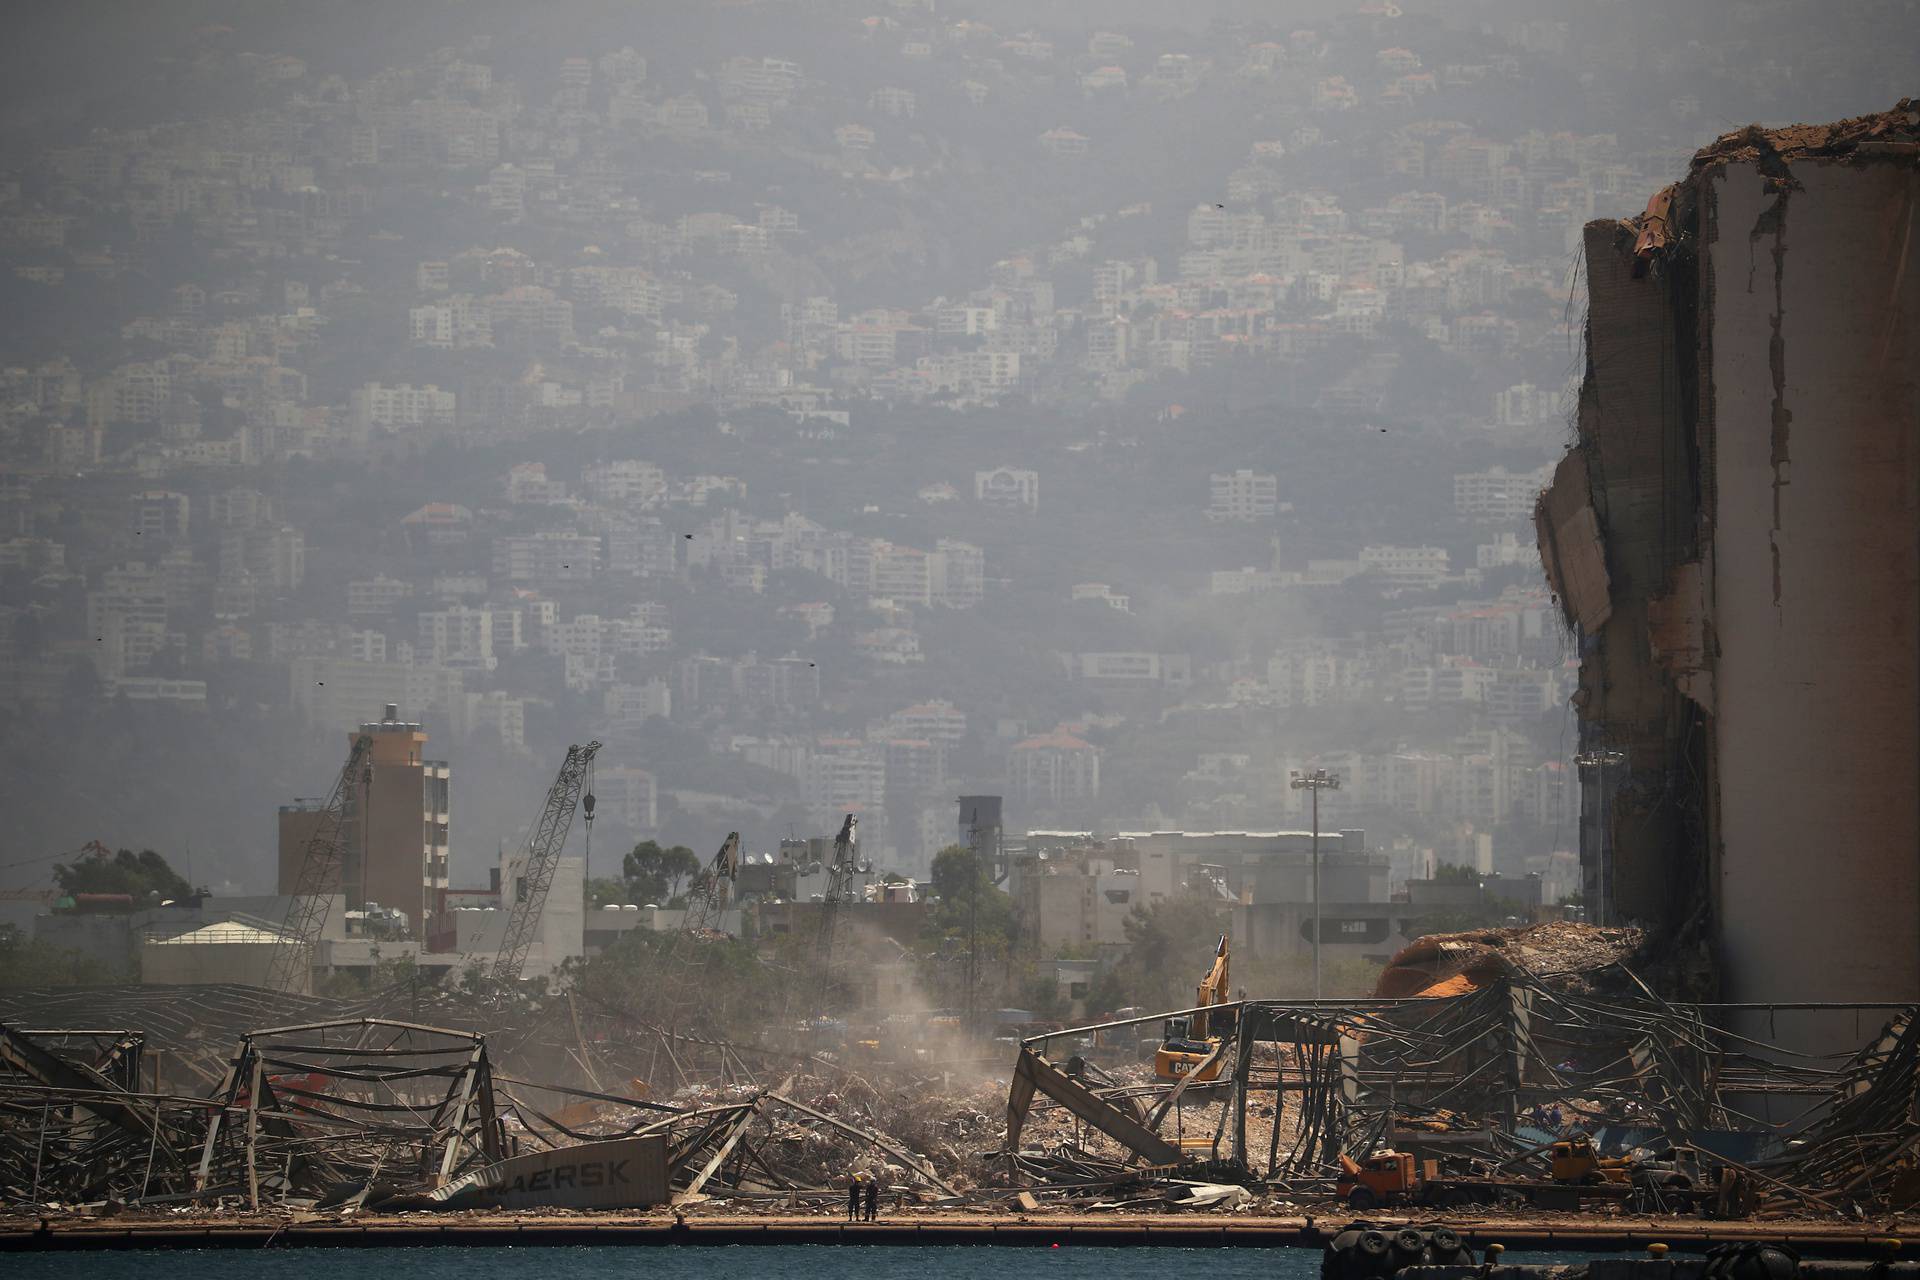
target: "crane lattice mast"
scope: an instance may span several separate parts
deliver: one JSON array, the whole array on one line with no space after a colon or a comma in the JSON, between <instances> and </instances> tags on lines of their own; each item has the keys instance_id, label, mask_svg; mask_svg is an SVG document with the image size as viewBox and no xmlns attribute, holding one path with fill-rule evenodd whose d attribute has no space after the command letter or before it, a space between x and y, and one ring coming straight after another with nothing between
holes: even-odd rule
<instances>
[{"instance_id":1,"label":"crane lattice mast","mask_svg":"<svg viewBox=\"0 0 1920 1280\"><path fill-rule=\"evenodd\" d=\"M738 832L730 832L710 864L697 878L689 893L683 932L692 935L700 935L712 930L728 898L731 885L736 881L739 862L740 836Z\"/></svg>"},{"instance_id":2,"label":"crane lattice mast","mask_svg":"<svg viewBox=\"0 0 1920 1280\"><path fill-rule=\"evenodd\" d=\"M656 1002L658 1028L665 1036L686 1034L697 1012L713 1013L709 992L703 991L699 979L705 956L704 946L713 936L738 871L740 835L732 831L708 866L697 875L687 894L683 927L670 938L661 957Z\"/></svg>"},{"instance_id":3,"label":"crane lattice mast","mask_svg":"<svg viewBox=\"0 0 1920 1280\"><path fill-rule=\"evenodd\" d=\"M298 876L277 943L270 960L266 987L281 993L305 992L309 985L313 951L326 922L334 883L338 883L342 862L344 820L353 792L372 750L372 737L363 733L355 738L348 758L306 842Z\"/></svg>"},{"instance_id":4,"label":"crane lattice mast","mask_svg":"<svg viewBox=\"0 0 1920 1280\"><path fill-rule=\"evenodd\" d=\"M816 942L816 955L823 988L823 998L832 981L838 910L841 905L852 901L857 849L857 816L848 813L835 840L833 860L828 871L828 880L823 899Z\"/></svg>"},{"instance_id":5,"label":"crane lattice mast","mask_svg":"<svg viewBox=\"0 0 1920 1280\"><path fill-rule=\"evenodd\" d=\"M584 746L570 745L556 780L548 792L543 813L530 838L516 895L514 876L509 875L501 887L502 895L514 895L504 939L490 975L496 983L510 985L519 982L576 809L582 804L582 793L593 758L602 743L593 741ZM594 799L590 793L585 796L585 821L592 824Z\"/></svg>"}]
</instances>

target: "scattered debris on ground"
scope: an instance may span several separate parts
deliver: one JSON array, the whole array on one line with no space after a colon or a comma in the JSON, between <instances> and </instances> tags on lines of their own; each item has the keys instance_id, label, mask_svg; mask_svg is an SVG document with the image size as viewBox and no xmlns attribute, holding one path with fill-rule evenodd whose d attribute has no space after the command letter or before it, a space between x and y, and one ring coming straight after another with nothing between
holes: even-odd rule
<instances>
[{"instance_id":1,"label":"scattered debris on ground","mask_svg":"<svg viewBox=\"0 0 1920 1280\"><path fill-rule=\"evenodd\" d=\"M1717 1026L1712 1007L1662 1001L1626 963L1641 941L1633 931L1545 925L1423 938L1394 959L1378 999L1345 1005L1251 1001L1215 1006L1213 1035L1181 1078L1163 1079L1139 1053L1139 1032L1167 1015L1084 1029L1043 1029L1011 1049L988 1042L874 1052L874 1042L797 1028L784 1047L677 1031L559 997L494 1005L450 992L401 988L356 1003L281 996L239 987L32 992L0 996L0 1212L370 1214L392 1206L444 1213L481 1203L825 1216L845 1213L848 1181L871 1182L889 1212L1267 1214L1339 1211L1345 1167L1380 1152L1408 1152L1422 1174L1383 1191L1390 1200L1467 1192L1477 1214L1534 1213L1547 1203L1612 1215L1686 1207L1721 1216L1865 1217L1920 1201L1920 1030L1911 1011L1854 1011L1879 1030L1851 1059L1808 1059ZM1558 1179L1556 1142L1591 1134L1595 1173L1576 1185ZM1755 1097L1787 1098L1798 1126L1768 1124L1746 1113ZM586 1163L619 1156L617 1193Z\"/></svg>"}]
</instances>

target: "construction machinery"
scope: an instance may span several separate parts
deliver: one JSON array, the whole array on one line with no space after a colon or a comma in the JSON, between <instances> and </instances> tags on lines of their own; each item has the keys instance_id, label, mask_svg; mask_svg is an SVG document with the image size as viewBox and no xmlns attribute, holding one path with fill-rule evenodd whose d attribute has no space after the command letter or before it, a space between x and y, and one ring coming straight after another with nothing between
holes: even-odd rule
<instances>
[{"instance_id":1,"label":"construction machinery","mask_svg":"<svg viewBox=\"0 0 1920 1280\"><path fill-rule=\"evenodd\" d=\"M739 867L740 833L730 832L712 861L696 875L688 891L682 928L669 939L659 961L657 983L657 1020L669 1033L684 1034L707 1003L707 996L698 979L706 960L704 944L717 936L718 925Z\"/></svg>"},{"instance_id":2,"label":"construction machinery","mask_svg":"<svg viewBox=\"0 0 1920 1280\"><path fill-rule=\"evenodd\" d=\"M349 809L358 807L361 784L371 779L361 776L368 771L373 742L371 735L362 734L355 737L347 759L312 828L302 854L298 876L268 968L267 987L276 992L305 994L310 986L314 948L323 929L335 887L340 884L346 815Z\"/></svg>"},{"instance_id":3,"label":"construction machinery","mask_svg":"<svg viewBox=\"0 0 1920 1280\"><path fill-rule=\"evenodd\" d=\"M1640 1149L1623 1156L1601 1157L1590 1136L1577 1132L1554 1143L1551 1149L1551 1179L1556 1183L1591 1187L1608 1186L1629 1188L1629 1205L1637 1209L1687 1209L1699 1200L1709 1180L1703 1176L1698 1154L1691 1146L1673 1145L1656 1150Z\"/></svg>"},{"instance_id":4,"label":"construction machinery","mask_svg":"<svg viewBox=\"0 0 1920 1280\"><path fill-rule=\"evenodd\" d=\"M687 896L687 906L683 933L701 935L715 929L721 913L725 908L731 886L736 882L740 860L740 836L737 831L729 833L718 852L708 866L696 876Z\"/></svg>"},{"instance_id":5,"label":"construction machinery","mask_svg":"<svg viewBox=\"0 0 1920 1280\"><path fill-rule=\"evenodd\" d=\"M833 858L827 869L828 875L816 939L816 953L823 977L831 972L836 941L837 916L839 907L854 900L854 876L859 867L857 861L857 816L848 813L835 840Z\"/></svg>"},{"instance_id":6,"label":"construction machinery","mask_svg":"<svg viewBox=\"0 0 1920 1280\"><path fill-rule=\"evenodd\" d=\"M1365 1212L1381 1205L1410 1203L1448 1208L1504 1203L1530 1205L1537 1208L1571 1210L1592 1200L1622 1202L1632 1209L1689 1213L1709 1203L1714 1192L1700 1179L1697 1168L1678 1151L1667 1151L1660 1158L1600 1157L1584 1134L1554 1143L1550 1180L1544 1181L1504 1176L1472 1167L1460 1173L1450 1160L1420 1159L1405 1151L1383 1150L1357 1161L1342 1152L1336 1193L1355 1210Z\"/></svg>"},{"instance_id":7,"label":"construction machinery","mask_svg":"<svg viewBox=\"0 0 1920 1280\"><path fill-rule=\"evenodd\" d=\"M1555 1183L1570 1184L1631 1183L1635 1161L1628 1157L1600 1157L1590 1137L1584 1133L1574 1133L1553 1143L1550 1149L1550 1176Z\"/></svg>"},{"instance_id":8,"label":"construction machinery","mask_svg":"<svg viewBox=\"0 0 1920 1280\"><path fill-rule=\"evenodd\" d=\"M1224 1065L1224 1057L1216 1052L1227 1028L1209 1025L1224 1015L1210 1014L1207 1010L1226 1001L1229 978L1229 937L1223 934L1218 942L1213 963L1198 985L1195 999L1196 1013L1167 1020L1161 1045L1155 1052L1154 1071L1157 1079L1176 1082L1193 1072L1196 1084L1218 1079Z\"/></svg>"},{"instance_id":9,"label":"construction machinery","mask_svg":"<svg viewBox=\"0 0 1920 1280\"><path fill-rule=\"evenodd\" d=\"M503 896L512 898L504 940L489 975L496 984L510 987L520 979L576 809L582 807L590 831L595 800L586 782L601 742L593 741L584 746L570 745L558 774L548 793L543 811L530 837L525 857L500 887Z\"/></svg>"}]
</instances>

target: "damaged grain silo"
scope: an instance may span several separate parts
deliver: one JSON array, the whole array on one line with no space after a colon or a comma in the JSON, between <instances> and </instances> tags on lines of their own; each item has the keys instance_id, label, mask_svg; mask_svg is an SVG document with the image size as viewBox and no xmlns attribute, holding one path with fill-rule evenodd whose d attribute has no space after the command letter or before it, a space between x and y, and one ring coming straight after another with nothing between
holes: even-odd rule
<instances>
[{"instance_id":1,"label":"damaged grain silo","mask_svg":"<svg viewBox=\"0 0 1920 1280\"><path fill-rule=\"evenodd\" d=\"M1535 521L1550 580L1581 640L1578 705L1585 772L1583 850L1588 898L1610 923L1642 922L1666 938L1697 991L1736 1001L1908 1001L1920 996L1920 453L1920 108L1909 98L1891 111L1829 125L1736 131L1698 153L1685 179L1654 196L1640 219L1586 226L1587 358L1574 443L1540 502Z\"/></svg>"}]
</instances>

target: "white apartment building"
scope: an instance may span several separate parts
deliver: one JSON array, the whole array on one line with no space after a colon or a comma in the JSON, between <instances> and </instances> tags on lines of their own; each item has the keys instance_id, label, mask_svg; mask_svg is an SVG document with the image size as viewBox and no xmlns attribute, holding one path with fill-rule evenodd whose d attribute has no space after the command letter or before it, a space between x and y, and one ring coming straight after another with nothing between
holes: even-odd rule
<instances>
[{"instance_id":1,"label":"white apartment building","mask_svg":"<svg viewBox=\"0 0 1920 1280\"><path fill-rule=\"evenodd\" d=\"M1362 548L1359 558L1365 572L1381 577L1394 586L1419 587L1434 586L1447 576L1450 556L1443 548L1429 546L1407 547L1382 544Z\"/></svg>"},{"instance_id":2,"label":"white apartment building","mask_svg":"<svg viewBox=\"0 0 1920 1280\"><path fill-rule=\"evenodd\" d=\"M1278 509L1277 477L1270 473L1257 473L1249 469L1240 469L1228 474L1214 473L1210 478L1210 501L1206 514L1209 520L1217 522L1251 522L1273 518Z\"/></svg>"},{"instance_id":3,"label":"white apartment building","mask_svg":"<svg viewBox=\"0 0 1920 1280\"><path fill-rule=\"evenodd\" d=\"M1408 667L1400 673L1400 704L1409 711L1421 711L1436 705L1483 703L1495 680L1495 669L1469 664L1445 664L1445 665Z\"/></svg>"},{"instance_id":4,"label":"white apartment building","mask_svg":"<svg viewBox=\"0 0 1920 1280\"><path fill-rule=\"evenodd\" d=\"M939 559L940 577L937 602L951 608L970 608L979 604L984 595L985 569L984 551L979 546L952 539L938 539L935 554Z\"/></svg>"},{"instance_id":5,"label":"white apartment building","mask_svg":"<svg viewBox=\"0 0 1920 1280\"><path fill-rule=\"evenodd\" d=\"M1094 371L1107 372L1124 368L1128 363L1131 334L1129 322L1120 316L1115 318L1090 321L1086 327L1087 359L1089 368Z\"/></svg>"},{"instance_id":6,"label":"white apartment building","mask_svg":"<svg viewBox=\"0 0 1920 1280\"><path fill-rule=\"evenodd\" d=\"M653 718L670 718L672 708L671 689L665 680L654 679L640 684L616 683L602 695L602 711L608 731L633 735L643 732L646 720Z\"/></svg>"},{"instance_id":7,"label":"white apartment building","mask_svg":"<svg viewBox=\"0 0 1920 1280\"><path fill-rule=\"evenodd\" d=\"M658 826L656 779L646 771L628 766L599 767L596 771L595 782L601 812L609 816L631 833L650 831Z\"/></svg>"},{"instance_id":8,"label":"white apartment building","mask_svg":"<svg viewBox=\"0 0 1920 1280\"><path fill-rule=\"evenodd\" d=\"M810 808L839 811L857 807L877 810L885 803L886 763L884 750L853 739L819 739L806 757L800 777L803 798Z\"/></svg>"},{"instance_id":9,"label":"white apartment building","mask_svg":"<svg viewBox=\"0 0 1920 1280\"><path fill-rule=\"evenodd\" d=\"M1270 657L1267 666L1267 682L1275 705L1282 708L1298 706L1309 707L1356 700L1368 692L1373 674L1370 665L1362 659L1318 646L1279 650Z\"/></svg>"},{"instance_id":10,"label":"white apartment building","mask_svg":"<svg viewBox=\"0 0 1920 1280\"><path fill-rule=\"evenodd\" d=\"M445 350L483 348L492 346L491 316L468 295L458 295L441 302L412 307L409 311L409 339L414 346Z\"/></svg>"},{"instance_id":11,"label":"white apartment building","mask_svg":"<svg viewBox=\"0 0 1920 1280\"><path fill-rule=\"evenodd\" d=\"M494 616L491 610L458 606L444 610L424 611L418 615L418 653L428 661L441 664L454 657L479 661L490 668L494 664Z\"/></svg>"},{"instance_id":12,"label":"white apartment building","mask_svg":"<svg viewBox=\"0 0 1920 1280\"><path fill-rule=\"evenodd\" d=\"M966 736L967 718L953 703L942 700L934 700L902 709L875 726L871 736L890 738L918 739L951 745L963 742Z\"/></svg>"},{"instance_id":13,"label":"white apartment building","mask_svg":"<svg viewBox=\"0 0 1920 1280\"><path fill-rule=\"evenodd\" d=\"M1191 682L1191 663L1189 655L1131 651L1083 652L1071 655L1070 671L1076 679L1129 684L1161 684L1183 687Z\"/></svg>"},{"instance_id":14,"label":"white apartment building","mask_svg":"<svg viewBox=\"0 0 1920 1280\"><path fill-rule=\"evenodd\" d=\"M1009 797L1014 803L1043 811L1090 801L1099 797L1099 749L1062 728L1021 741L1009 749L1006 758Z\"/></svg>"},{"instance_id":15,"label":"white apartment building","mask_svg":"<svg viewBox=\"0 0 1920 1280\"><path fill-rule=\"evenodd\" d=\"M87 634L92 637L96 670L103 679L114 679L142 669L168 644L168 599L165 591L128 589L89 592L87 596Z\"/></svg>"},{"instance_id":16,"label":"white apartment building","mask_svg":"<svg viewBox=\"0 0 1920 1280\"><path fill-rule=\"evenodd\" d=\"M979 547L955 540L941 539L932 552L876 540L871 545L871 559L867 585L870 596L902 604L939 605L954 608L969 608L978 604L984 592L984 553Z\"/></svg>"},{"instance_id":17,"label":"white apartment building","mask_svg":"<svg viewBox=\"0 0 1920 1280\"><path fill-rule=\"evenodd\" d=\"M1482 570L1514 566L1539 569L1541 564L1539 549L1533 538L1522 539L1510 531L1502 531L1493 543L1476 546L1476 567Z\"/></svg>"},{"instance_id":18,"label":"white apartment building","mask_svg":"<svg viewBox=\"0 0 1920 1280\"><path fill-rule=\"evenodd\" d=\"M667 480L664 470L655 464L633 459L623 459L589 466L583 473L582 485L588 494L598 502L614 504L637 503L644 504L658 499L666 493Z\"/></svg>"},{"instance_id":19,"label":"white apartment building","mask_svg":"<svg viewBox=\"0 0 1920 1280\"><path fill-rule=\"evenodd\" d=\"M456 419L456 393L441 390L435 385L415 386L407 383L391 386L370 382L351 393L350 406L356 424L364 429L375 426L389 428L449 425Z\"/></svg>"},{"instance_id":20,"label":"white apartment building","mask_svg":"<svg viewBox=\"0 0 1920 1280\"><path fill-rule=\"evenodd\" d=\"M503 746L515 750L524 748L525 700L513 697L500 689L482 693L465 691L453 704L451 718L455 736L463 738L478 734L497 738Z\"/></svg>"},{"instance_id":21,"label":"white apartment building","mask_svg":"<svg viewBox=\"0 0 1920 1280\"><path fill-rule=\"evenodd\" d=\"M377 616L391 613L398 603L413 594L412 583L377 574L373 579L349 581L347 593L347 608L349 616Z\"/></svg>"},{"instance_id":22,"label":"white apartment building","mask_svg":"<svg viewBox=\"0 0 1920 1280\"><path fill-rule=\"evenodd\" d=\"M1533 471L1513 473L1500 465L1483 472L1458 474L1454 476L1454 505L1457 513L1473 520L1509 522L1531 520L1538 494L1551 482L1552 467L1544 467Z\"/></svg>"},{"instance_id":23,"label":"white apartment building","mask_svg":"<svg viewBox=\"0 0 1920 1280\"><path fill-rule=\"evenodd\" d=\"M545 531L527 536L510 536L494 539L492 561L494 575L513 581L548 582L584 582L593 580L601 550L601 537L561 531Z\"/></svg>"},{"instance_id":24,"label":"white apartment building","mask_svg":"<svg viewBox=\"0 0 1920 1280\"><path fill-rule=\"evenodd\" d=\"M998 329L998 317L993 307L958 304L940 307L934 314L935 331L942 336L976 336Z\"/></svg>"}]
</instances>

